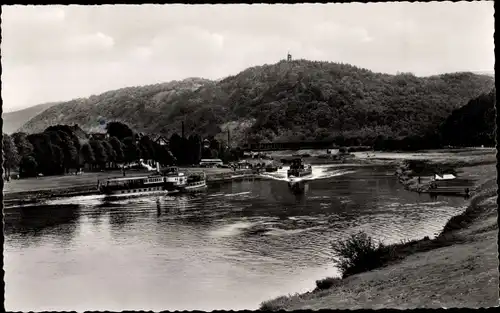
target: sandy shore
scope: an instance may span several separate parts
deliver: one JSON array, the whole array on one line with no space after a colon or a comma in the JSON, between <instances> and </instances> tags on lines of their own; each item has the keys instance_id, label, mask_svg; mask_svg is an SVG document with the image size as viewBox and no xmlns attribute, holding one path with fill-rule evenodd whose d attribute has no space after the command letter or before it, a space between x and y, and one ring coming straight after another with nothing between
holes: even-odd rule
<instances>
[{"instance_id":1,"label":"sandy shore","mask_svg":"<svg viewBox=\"0 0 500 313\"><path fill-rule=\"evenodd\" d=\"M285 296L265 302L262 306L269 310L326 309L369 309L392 308L402 309L413 308L470 307L475 308L499 305L498 288L498 257L497 238L498 240L496 168L491 164L481 175L485 175L476 181L480 185L465 212L451 219L444 228L441 237L453 236L460 239L448 246L412 254L398 262L375 270L354 275L338 281L335 286L325 290L316 290L308 293ZM470 173L474 170L469 168Z\"/></svg>"}]
</instances>

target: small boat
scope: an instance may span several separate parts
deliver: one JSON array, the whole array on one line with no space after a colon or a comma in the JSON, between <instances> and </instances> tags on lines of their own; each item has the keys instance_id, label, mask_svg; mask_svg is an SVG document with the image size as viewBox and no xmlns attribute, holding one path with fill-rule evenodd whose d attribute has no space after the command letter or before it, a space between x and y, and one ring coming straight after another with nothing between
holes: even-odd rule
<instances>
[{"instance_id":1,"label":"small boat","mask_svg":"<svg viewBox=\"0 0 500 313\"><path fill-rule=\"evenodd\" d=\"M206 180L206 176L204 172L200 173L192 173L187 176L187 181L185 182L187 183L182 186L180 186L180 192L199 192L204 191L207 187Z\"/></svg>"},{"instance_id":2,"label":"small boat","mask_svg":"<svg viewBox=\"0 0 500 313\"><path fill-rule=\"evenodd\" d=\"M288 184L289 188L295 193L303 193L305 185L304 179L312 175L312 167L307 164L303 164L302 160L301 158L298 158L291 160L290 168L287 172L287 178L289 179Z\"/></svg>"},{"instance_id":3,"label":"small boat","mask_svg":"<svg viewBox=\"0 0 500 313\"><path fill-rule=\"evenodd\" d=\"M293 178L291 177L300 178L312 175L312 168L310 165L306 164L303 163L301 158L296 158L291 161L290 169L287 172L288 179L289 178Z\"/></svg>"},{"instance_id":4,"label":"small boat","mask_svg":"<svg viewBox=\"0 0 500 313\"><path fill-rule=\"evenodd\" d=\"M268 164L265 168L265 172L277 172L278 170L278 166L272 164Z\"/></svg>"}]
</instances>

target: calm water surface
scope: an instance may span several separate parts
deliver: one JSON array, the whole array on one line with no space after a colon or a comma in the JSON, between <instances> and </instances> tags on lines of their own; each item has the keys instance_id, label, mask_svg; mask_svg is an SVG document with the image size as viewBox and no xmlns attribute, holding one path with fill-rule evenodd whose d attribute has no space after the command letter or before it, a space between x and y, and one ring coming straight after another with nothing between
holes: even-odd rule
<instances>
[{"instance_id":1,"label":"calm water surface","mask_svg":"<svg viewBox=\"0 0 500 313\"><path fill-rule=\"evenodd\" d=\"M237 182L210 187L206 193L195 196L161 197L156 196L109 201L98 196L57 199L43 205L5 209L5 305L7 310L17 311L64 310L174 310L257 309L261 301L285 294L314 289L316 279L339 274L331 262L330 242L362 229L386 243L432 235L440 231L446 221L463 210L465 203L461 198L439 198L433 201L429 196L407 192L397 182L391 168L357 168L331 171L323 166L314 173L318 179L309 182L304 195L291 195L285 182L278 180L260 180Z\"/></svg>"}]
</instances>

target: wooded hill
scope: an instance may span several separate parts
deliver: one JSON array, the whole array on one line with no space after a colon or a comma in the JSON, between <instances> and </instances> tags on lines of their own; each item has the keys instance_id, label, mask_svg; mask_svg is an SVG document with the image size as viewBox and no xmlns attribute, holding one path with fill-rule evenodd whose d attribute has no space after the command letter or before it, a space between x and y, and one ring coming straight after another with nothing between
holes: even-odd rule
<instances>
[{"instance_id":1,"label":"wooded hill","mask_svg":"<svg viewBox=\"0 0 500 313\"><path fill-rule=\"evenodd\" d=\"M484 94L472 100L466 105L454 111L439 128L439 133L441 134L443 145L460 146L478 146L482 145L489 146L494 146L496 134L495 123L496 116L495 112L496 94L496 90L494 87L488 94Z\"/></svg>"},{"instance_id":2,"label":"wooded hill","mask_svg":"<svg viewBox=\"0 0 500 313\"><path fill-rule=\"evenodd\" d=\"M291 62L281 61L276 64L253 67L217 82L195 78L150 86L125 88L84 99L73 100L51 107L28 122L20 130L27 132L40 132L50 125L61 124L77 124L88 130L98 126L100 120L125 122L133 129L147 133L170 135L175 132L180 133L181 122L185 121L186 134L216 135L229 128L231 132L232 145L247 143L274 141L290 141L341 138L349 139L349 144L372 145L378 136L395 139L423 135L438 128L454 110L462 107L472 99L489 92L494 87L494 77L469 73L457 73L423 77L417 77L408 73L392 75L378 73L346 64L297 60Z\"/></svg>"},{"instance_id":3,"label":"wooded hill","mask_svg":"<svg viewBox=\"0 0 500 313\"><path fill-rule=\"evenodd\" d=\"M11 134L21 127L27 122L31 119L39 114L48 108L57 104L55 101L50 103L45 103L26 108L21 110L9 112L5 112L2 114L3 122L3 127L2 129L3 133Z\"/></svg>"}]
</instances>

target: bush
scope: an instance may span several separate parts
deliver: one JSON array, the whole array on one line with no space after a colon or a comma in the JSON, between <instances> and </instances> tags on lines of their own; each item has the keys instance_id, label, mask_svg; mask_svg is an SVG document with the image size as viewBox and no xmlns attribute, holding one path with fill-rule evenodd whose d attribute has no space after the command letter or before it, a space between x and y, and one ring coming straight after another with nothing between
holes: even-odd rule
<instances>
[{"instance_id":1,"label":"bush","mask_svg":"<svg viewBox=\"0 0 500 313\"><path fill-rule=\"evenodd\" d=\"M319 280L316 281L316 290L323 290L328 289L332 287L337 286L341 281L341 279L339 278L327 277L327 278Z\"/></svg>"},{"instance_id":2,"label":"bush","mask_svg":"<svg viewBox=\"0 0 500 313\"><path fill-rule=\"evenodd\" d=\"M259 310L262 311L275 311L284 310L286 303L290 301L290 298L295 297L300 297L299 293L294 295L282 296L281 296L275 299L270 300L262 302L260 305Z\"/></svg>"},{"instance_id":3,"label":"bush","mask_svg":"<svg viewBox=\"0 0 500 313\"><path fill-rule=\"evenodd\" d=\"M380 267L385 264L384 260L387 255L388 249L380 241L377 245L372 238L362 231L358 233L350 236L350 238L344 241L340 241L332 244L332 248L335 255L339 258L335 262L341 271L343 278L354 274L371 270Z\"/></svg>"}]
</instances>

